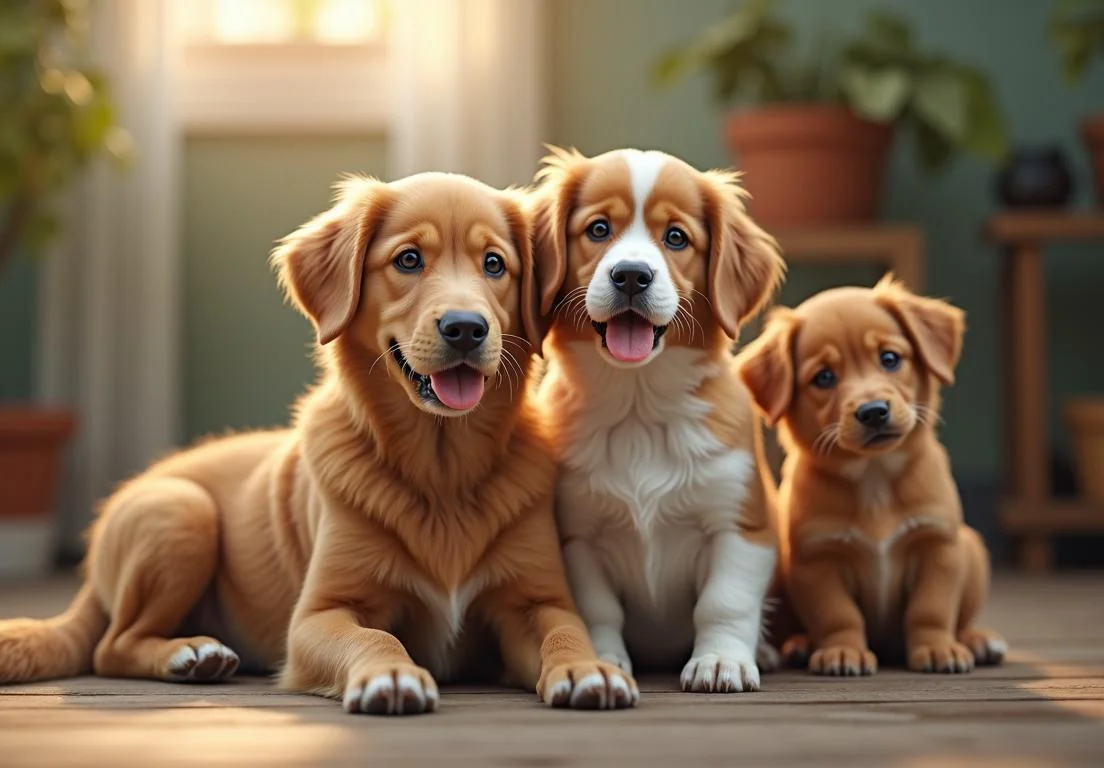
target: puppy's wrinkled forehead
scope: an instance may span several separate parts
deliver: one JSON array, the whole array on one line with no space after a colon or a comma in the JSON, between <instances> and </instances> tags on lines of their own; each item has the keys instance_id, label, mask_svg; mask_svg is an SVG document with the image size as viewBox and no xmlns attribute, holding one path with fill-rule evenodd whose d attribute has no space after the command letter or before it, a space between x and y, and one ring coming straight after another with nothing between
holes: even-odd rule
<instances>
[{"instance_id":1,"label":"puppy's wrinkled forehead","mask_svg":"<svg viewBox=\"0 0 1104 768\"><path fill-rule=\"evenodd\" d=\"M661 152L632 150L617 150L590 159L591 168L579 190L576 213L583 216L602 210L615 218L635 218L642 215L646 221L664 223L677 212L684 216L700 217L704 211L698 172L681 160Z\"/></svg>"},{"instance_id":2,"label":"puppy's wrinkled forehead","mask_svg":"<svg viewBox=\"0 0 1104 768\"><path fill-rule=\"evenodd\" d=\"M507 240L510 234L510 226L504 209L497 201L498 192L470 178L446 174L423 174L393 183L395 199L380 233L383 237L412 233L425 240L425 244L440 247L479 248L489 244L483 241L492 236Z\"/></svg>"},{"instance_id":3,"label":"puppy's wrinkled forehead","mask_svg":"<svg viewBox=\"0 0 1104 768\"><path fill-rule=\"evenodd\" d=\"M894 315L875 301L871 292L866 289L839 289L835 291L822 293L805 302L795 313L801 321L795 344L795 355L799 361L818 355L830 347L839 355L862 354L890 340L906 341L903 332Z\"/></svg>"}]
</instances>

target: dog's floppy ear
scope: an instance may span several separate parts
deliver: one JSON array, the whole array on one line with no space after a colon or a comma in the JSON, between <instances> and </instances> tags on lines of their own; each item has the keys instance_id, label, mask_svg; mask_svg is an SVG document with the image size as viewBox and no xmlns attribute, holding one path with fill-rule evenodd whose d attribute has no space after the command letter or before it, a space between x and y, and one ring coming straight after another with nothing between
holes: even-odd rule
<instances>
[{"instance_id":1,"label":"dog's floppy ear","mask_svg":"<svg viewBox=\"0 0 1104 768\"><path fill-rule=\"evenodd\" d=\"M789 408L794 393L793 335L799 323L790 309L776 308L770 315L763 332L740 352L736 359L737 370L740 378L748 389L757 408L762 414L768 426L774 427Z\"/></svg>"},{"instance_id":2,"label":"dog's floppy ear","mask_svg":"<svg viewBox=\"0 0 1104 768\"><path fill-rule=\"evenodd\" d=\"M707 277L709 297L715 318L728 336L734 339L738 337L740 325L758 312L778 289L784 277L786 267L775 239L757 225L747 213L743 201L747 194L739 184L739 173L714 170L703 173L703 200L711 239Z\"/></svg>"},{"instance_id":3,"label":"dog's floppy ear","mask_svg":"<svg viewBox=\"0 0 1104 768\"><path fill-rule=\"evenodd\" d=\"M505 190L506 199L503 204L514 242L521 261L520 313L523 330L533 352L540 354L546 329L540 314L541 279L536 270L533 230L534 215L528 196L524 191L512 188Z\"/></svg>"},{"instance_id":4,"label":"dog's floppy ear","mask_svg":"<svg viewBox=\"0 0 1104 768\"><path fill-rule=\"evenodd\" d=\"M955 378L954 371L961 354L965 329L965 312L944 301L915 295L908 290L889 273L879 281L874 290L876 301L894 315L908 337L922 363L937 380L947 386L953 385Z\"/></svg>"},{"instance_id":5,"label":"dog's floppy ear","mask_svg":"<svg viewBox=\"0 0 1104 768\"><path fill-rule=\"evenodd\" d=\"M352 321L358 306L368 245L385 212L387 184L375 179L351 177L338 182L335 202L329 210L318 215L282 239L269 259L287 296L314 325L319 343L325 345L337 338Z\"/></svg>"},{"instance_id":6,"label":"dog's floppy ear","mask_svg":"<svg viewBox=\"0 0 1104 768\"><path fill-rule=\"evenodd\" d=\"M529 298L528 311L536 336L542 339L551 323L550 318L566 279L568 238L567 224L576 195L582 180L586 158L579 152L546 145L550 153L543 158L535 179L538 186L529 192L526 206L533 224L533 266L526 294ZM540 350L539 340L535 349Z\"/></svg>"}]
</instances>

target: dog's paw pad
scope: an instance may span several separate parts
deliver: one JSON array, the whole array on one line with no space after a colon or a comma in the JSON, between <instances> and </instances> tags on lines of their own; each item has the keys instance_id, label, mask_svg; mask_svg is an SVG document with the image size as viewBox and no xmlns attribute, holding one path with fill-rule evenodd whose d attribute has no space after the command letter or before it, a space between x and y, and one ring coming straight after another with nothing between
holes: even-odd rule
<instances>
[{"instance_id":1,"label":"dog's paw pad","mask_svg":"<svg viewBox=\"0 0 1104 768\"><path fill-rule=\"evenodd\" d=\"M927 673L958 674L970 672L973 668L975 663L974 655L968 647L959 642L949 639L945 641L935 643L918 645L910 651L908 665L911 670Z\"/></svg>"},{"instance_id":2,"label":"dog's paw pad","mask_svg":"<svg viewBox=\"0 0 1104 768\"><path fill-rule=\"evenodd\" d=\"M239 657L233 650L215 640L205 639L195 639L187 641L173 652L167 663L167 679L177 682L210 682L223 680L232 676L239 666Z\"/></svg>"},{"instance_id":3,"label":"dog's paw pad","mask_svg":"<svg viewBox=\"0 0 1104 768\"><path fill-rule=\"evenodd\" d=\"M680 677L681 688L685 691L704 693L733 693L758 691L760 687L760 673L755 660L745 655L724 656L717 654L706 654L692 658L685 666Z\"/></svg>"},{"instance_id":4,"label":"dog's paw pad","mask_svg":"<svg viewBox=\"0 0 1104 768\"><path fill-rule=\"evenodd\" d=\"M398 668L351 676L343 697L343 708L350 713L389 715L420 714L437 710L439 695L436 684L428 672L412 665L408 668Z\"/></svg>"},{"instance_id":5,"label":"dog's paw pad","mask_svg":"<svg viewBox=\"0 0 1104 768\"><path fill-rule=\"evenodd\" d=\"M635 682L629 675L617 666L608 662L563 665L550 671L539 687L544 701L552 707L569 707L575 709L621 709L635 706L639 700L639 691Z\"/></svg>"},{"instance_id":6,"label":"dog's paw pad","mask_svg":"<svg viewBox=\"0 0 1104 768\"><path fill-rule=\"evenodd\" d=\"M1008 651L1008 644L1001 636L991 630L974 628L967 630L960 634L959 640L973 653L976 665L980 666L999 665L1004 661Z\"/></svg>"},{"instance_id":7,"label":"dog's paw pad","mask_svg":"<svg viewBox=\"0 0 1104 768\"><path fill-rule=\"evenodd\" d=\"M816 650L810 657L808 667L810 673L829 676L865 676L874 674L877 670L877 660L874 654L866 648L844 646L831 646Z\"/></svg>"}]
</instances>

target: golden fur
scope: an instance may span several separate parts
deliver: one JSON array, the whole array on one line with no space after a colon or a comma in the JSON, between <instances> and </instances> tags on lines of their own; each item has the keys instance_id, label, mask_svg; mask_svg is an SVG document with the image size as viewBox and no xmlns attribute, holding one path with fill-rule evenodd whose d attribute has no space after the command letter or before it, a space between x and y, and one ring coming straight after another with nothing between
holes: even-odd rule
<instances>
[{"instance_id":1,"label":"golden fur","mask_svg":"<svg viewBox=\"0 0 1104 768\"><path fill-rule=\"evenodd\" d=\"M631 706L639 696L632 678L597 659L566 585L553 516L554 465L522 393L531 352L541 342L529 221L515 193L501 192L459 175L421 174L390 184L356 177L342 183L334 206L285 239L272 256L287 293L317 328L322 379L299 403L292 428L211 441L158 463L109 497L91 531L86 583L67 614L46 622L0 621L0 683L82 674L178 680L215 679L231 675L239 663L258 670L279 669L282 687L342 699L349 712L414 713L436 708L438 680L483 673L496 639L507 677L553 705L600 708ZM461 359L437 331L442 312L475 311L489 323L486 340L462 360L488 378L479 406L458 412L432 398L417 375L443 371ZM420 270L401 272L396 261L413 248L423 259ZM504 274L489 276L489 256L504 260Z\"/></svg>"},{"instance_id":2,"label":"golden fur","mask_svg":"<svg viewBox=\"0 0 1104 768\"><path fill-rule=\"evenodd\" d=\"M679 159L661 153L619 150L592 157L554 147L541 168L534 196L543 311L552 326L545 344L548 369L538 394L563 471L557 502L559 524L576 601L602 656L629 670L633 664L682 672L684 689L724 692L759 688L754 658L762 600L759 580L769 580L777 543L755 412L746 391L732 369L730 348L742 322L761 307L782 281L785 267L774 240L747 216L736 172L698 171ZM657 276L647 295L667 279L665 299L631 309L663 332L648 357L631 365L611 356L601 326L627 312L607 309L614 294L595 297L614 276L618 263L649 258ZM754 549L739 573L728 548L735 547L729 533ZM681 248L664 245L671 227L678 227L688 241ZM611 236L600 240L592 236L595 221L607 225ZM740 631L712 630L726 622Z\"/></svg>"},{"instance_id":3,"label":"golden fur","mask_svg":"<svg viewBox=\"0 0 1104 768\"><path fill-rule=\"evenodd\" d=\"M849 287L824 291L792 310L776 309L762 334L737 358L741 375L769 424L778 424L780 440L786 450L780 493L782 528L782 573L793 610L808 635L793 636L782 652L789 657L806 657L811 672L833 675L872 674L880 656L904 657L913 671L967 672L977 663L998 663L1006 647L996 633L972 625L988 594L989 560L981 538L965 524L947 453L936 437L940 386L952 385L965 327L962 311L944 302L913 295L888 275L872 289ZM868 403L880 410L879 421L859 421Z\"/></svg>"}]
</instances>

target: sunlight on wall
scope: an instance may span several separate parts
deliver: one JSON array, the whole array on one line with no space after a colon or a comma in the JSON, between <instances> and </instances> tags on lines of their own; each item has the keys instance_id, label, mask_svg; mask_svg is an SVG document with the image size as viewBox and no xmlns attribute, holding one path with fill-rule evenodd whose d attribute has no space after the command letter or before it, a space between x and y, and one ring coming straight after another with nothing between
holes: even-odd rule
<instances>
[{"instance_id":1,"label":"sunlight on wall","mask_svg":"<svg viewBox=\"0 0 1104 768\"><path fill-rule=\"evenodd\" d=\"M209 0L192 6L196 17L192 26L193 39L225 44L266 44L308 41L330 44L366 43L376 40L382 33L385 0Z\"/></svg>"}]
</instances>

